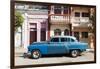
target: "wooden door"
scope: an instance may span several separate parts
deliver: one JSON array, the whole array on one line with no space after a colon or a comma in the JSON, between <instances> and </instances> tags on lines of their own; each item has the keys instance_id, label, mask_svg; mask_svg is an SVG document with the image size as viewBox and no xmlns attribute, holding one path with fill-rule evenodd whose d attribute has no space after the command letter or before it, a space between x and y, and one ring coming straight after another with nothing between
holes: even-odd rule
<instances>
[{"instance_id":1,"label":"wooden door","mask_svg":"<svg viewBox=\"0 0 100 69\"><path fill-rule=\"evenodd\" d=\"M41 29L41 41L45 41L46 39L46 29Z\"/></svg>"},{"instance_id":2,"label":"wooden door","mask_svg":"<svg viewBox=\"0 0 100 69\"><path fill-rule=\"evenodd\" d=\"M37 31L35 29L31 29L30 34L30 44L37 41ZM33 31L32 32L32 30L33 30Z\"/></svg>"}]
</instances>

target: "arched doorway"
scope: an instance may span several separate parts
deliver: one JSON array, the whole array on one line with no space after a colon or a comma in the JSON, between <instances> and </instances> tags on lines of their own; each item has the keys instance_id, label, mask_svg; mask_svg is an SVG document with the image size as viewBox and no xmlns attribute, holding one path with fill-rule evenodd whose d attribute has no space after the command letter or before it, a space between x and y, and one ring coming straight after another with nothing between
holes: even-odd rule
<instances>
[{"instance_id":1,"label":"arched doorway","mask_svg":"<svg viewBox=\"0 0 100 69\"><path fill-rule=\"evenodd\" d=\"M64 35L67 36L65 35L70 35L69 32L69 30L67 29L64 30Z\"/></svg>"},{"instance_id":2,"label":"arched doorway","mask_svg":"<svg viewBox=\"0 0 100 69\"><path fill-rule=\"evenodd\" d=\"M61 35L61 30L59 29L55 29L54 31L54 35L57 36L57 35Z\"/></svg>"}]
</instances>

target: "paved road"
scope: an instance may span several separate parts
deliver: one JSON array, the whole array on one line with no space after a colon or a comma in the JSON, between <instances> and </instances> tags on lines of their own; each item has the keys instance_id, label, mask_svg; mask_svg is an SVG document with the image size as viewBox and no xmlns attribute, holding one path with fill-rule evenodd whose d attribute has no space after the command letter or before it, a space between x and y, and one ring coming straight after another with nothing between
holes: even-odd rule
<instances>
[{"instance_id":1,"label":"paved road","mask_svg":"<svg viewBox=\"0 0 100 69\"><path fill-rule=\"evenodd\" d=\"M66 56L67 55L57 56L45 56L39 59L38 59L24 58L24 57L20 55L16 55L15 58L15 65L33 65L42 64L46 64L59 63L64 63L77 62L81 62L90 61L94 61L94 53L92 52L85 52L81 55L83 56L79 56L76 58L69 57L68 55Z\"/></svg>"}]
</instances>

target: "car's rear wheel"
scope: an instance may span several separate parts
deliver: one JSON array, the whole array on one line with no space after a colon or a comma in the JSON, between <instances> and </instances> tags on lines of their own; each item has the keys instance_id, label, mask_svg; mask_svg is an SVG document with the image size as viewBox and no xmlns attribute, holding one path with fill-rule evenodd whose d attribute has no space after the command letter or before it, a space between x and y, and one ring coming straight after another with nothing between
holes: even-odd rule
<instances>
[{"instance_id":1,"label":"car's rear wheel","mask_svg":"<svg viewBox=\"0 0 100 69\"><path fill-rule=\"evenodd\" d=\"M31 54L32 58L37 59L41 57L41 54L39 50L33 50Z\"/></svg>"},{"instance_id":2,"label":"car's rear wheel","mask_svg":"<svg viewBox=\"0 0 100 69\"><path fill-rule=\"evenodd\" d=\"M70 55L73 57L77 57L79 54L79 50L71 50Z\"/></svg>"}]
</instances>

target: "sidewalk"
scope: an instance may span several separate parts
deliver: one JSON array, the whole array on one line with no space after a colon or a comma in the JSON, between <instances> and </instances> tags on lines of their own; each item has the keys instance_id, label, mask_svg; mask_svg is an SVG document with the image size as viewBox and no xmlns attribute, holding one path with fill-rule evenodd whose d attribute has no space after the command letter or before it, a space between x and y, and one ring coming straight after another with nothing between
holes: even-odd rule
<instances>
[{"instance_id":1,"label":"sidewalk","mask_svg":"<svg viewBox=\"0 0 100 69\"><path fill-rule=\"evenodd\" d=\"M15 47L15 56L22 56L24 52L25 54L27 51L27 49L23 47Z\"/></svg>"}]
</instances>

